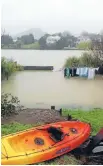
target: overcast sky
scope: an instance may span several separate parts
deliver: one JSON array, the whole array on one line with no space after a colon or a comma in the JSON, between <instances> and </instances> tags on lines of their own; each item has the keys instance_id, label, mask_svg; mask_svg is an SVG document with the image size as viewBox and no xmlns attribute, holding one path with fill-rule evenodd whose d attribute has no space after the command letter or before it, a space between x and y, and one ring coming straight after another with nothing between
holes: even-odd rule
<instances>
[{"instance_id":1,"label":"overcast sky","mask_svg":"<svg viewBox=\"0 0 103 166\"><path fill-rule=\"evenodd\" d=\"M31 28L41 28L43 31L51 33L56 32L67 30L71 32L72 33L77 34L81 32L81 31L98 32L102 29L103 29L103 0L1 0L1 21L2 25L1 27L6 29L6 32L8 32L11 34L18 33Z\"/></svg>"}]
</instances>

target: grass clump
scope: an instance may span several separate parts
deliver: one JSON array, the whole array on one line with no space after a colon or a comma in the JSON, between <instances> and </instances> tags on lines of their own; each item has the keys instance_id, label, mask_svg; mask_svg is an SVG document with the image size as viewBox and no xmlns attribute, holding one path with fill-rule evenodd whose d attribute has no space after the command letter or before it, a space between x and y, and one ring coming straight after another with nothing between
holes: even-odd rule
<instances>
[{"instance_id":1,"label":"grass clump","mask_svg":"<svg viewBox=\"0 0 103 166\"><path fill-rule=\"evenodd\" d=\"M22 131L28 129L32 127L32 125L26 125L18 123L14 123L10 124L9 125L7 124L1 125L1 131L2 135L7 135L13 133L17 133L15 132Z\"/></svg>"},{"instance_id":2,"label":"grass clump","mask_svg":"<svg viewBox=\"0 0 103 166\"><path fill-rule=\"evenodd\" d=\"M1 131L2 135L6 135L14 133L21 131L26 130L30 128L35 127L40 125L44 125L43 124L38 122L37 124L22 124L15 122L10 124L5 124L1 125Z\"/></svg>"}]
</instances>

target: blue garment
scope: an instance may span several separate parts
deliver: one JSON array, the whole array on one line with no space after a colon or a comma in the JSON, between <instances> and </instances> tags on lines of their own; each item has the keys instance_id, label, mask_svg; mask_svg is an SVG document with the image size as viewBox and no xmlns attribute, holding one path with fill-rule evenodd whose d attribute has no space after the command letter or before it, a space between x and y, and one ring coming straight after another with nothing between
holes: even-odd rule
<instances>
[{"instance_id":1,"label":"blue garment","mask_svg":"<svg viewBox=\"0 0 103 166\"><path fill-rule=\"evenodd\" d=\"M88 75L88 68L86 67L82 68L80 68L80 76L83 77L87 77Z\"/></svg>"},{"instance_id":2,"label":"blue garment","mask_svg":"<svg viewBox=\"0 0 103 166\"><path fill-rule=\"evenodd\" d=\"M70 75L70 69L69 68L65 68L67 69L66 72L66 76L69 77Z\"/></svg>"},{"instance_id":3,"label":"blue garment","mask_svg":"<svg viewBox=\"0 0 103 166\"><path fill-rule=\"evenodd\" d=\"M82 68L77 68L76 74L80 76L82 76L83 70L82 72Z\"/></svg>"}]
</instances>

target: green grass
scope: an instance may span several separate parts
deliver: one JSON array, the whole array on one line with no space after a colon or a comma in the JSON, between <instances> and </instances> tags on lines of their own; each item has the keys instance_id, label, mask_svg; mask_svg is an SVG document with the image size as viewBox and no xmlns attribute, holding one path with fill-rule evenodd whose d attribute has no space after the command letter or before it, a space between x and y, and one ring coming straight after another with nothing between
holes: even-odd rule
<instances>
[{"instance_id":1,"label":"green grass","mask_svg":"<svg viewBox=\"0 0 103 166\"><path fill-rule=\"evenodd\" d=\"M21 48L24 49L40 49L40 46L38 42L37 42L30 44L26 45L22 45Z\"/></svg>"},{"instance_id":2,"label":"green grass","mask_svg":"<svg viewBox=\"0 0 103 166\"><path fill-rule=\"evenodd\" d=\"M84 122L90 123L92 127L92 134L96 134L103 126L103 109L97 109L95 110L90 111L76 110L63 110L62 116L72 115L72 117L80 120ZM41 123L30 125L21 124L17 123L13 122L15 123L9 124L5 124L1 126L1 131L2 135L6 135L12 133L13 133L24 130L30 128L34 126L41 125Z\"/></svg>"},{"instance_id":3,"label":"green grass","mask_svg":"<svg viewBox=\"0 0 103 166\"><path fill-rule=\"evenodd\" d=\"M22 124L15 122L10 124L5 124L1 125L1 133L3 137L3 135L7 135L13 133L14 133L28 129L33 127L34 126L38 126L43 124L39 123L31 125L28 124L24 125L26 124Z\"/></svg>"},{"instance_id":4,"label":"green grass","mask_svg":"<svg viewBox=\"0 0 103 166\"><path fill-rule=\"evenodd\" d=\"M80 120L84 122L90 123L92 128L92 135L96 134L103 126L103 109L95 109L91 111L90 111L74 110L76 111L70 110L63 110L63 116L67 116L68 114L72 116L72 117Z\"/></svg>"},{"instance_id":5,"label":"green grass","mask_svg":"<svg viewBox=\"0 0 103 166\"><path fill-rule=\"evenodd\" d=\"M92 133L93 135L97 133L103 126L103 109L99 109L97 110L88 111L76 110L63 110L63 116L72 115L72 117L80 120L91 124L92 128ZM69 165L67 164L74 165L81 165L82 163L81 161L76 159L74 156L70 155L67 155L67 154L60 157L56 158L52 160L37 164L40 165ZM42 125L41 123L30 125L26 125L17 123L13 123L11 124L6 124L1 126L1 131L2 135L6 135L12 133L20 131L25 130L34 126Z\"/></svg>"}]
</instances>

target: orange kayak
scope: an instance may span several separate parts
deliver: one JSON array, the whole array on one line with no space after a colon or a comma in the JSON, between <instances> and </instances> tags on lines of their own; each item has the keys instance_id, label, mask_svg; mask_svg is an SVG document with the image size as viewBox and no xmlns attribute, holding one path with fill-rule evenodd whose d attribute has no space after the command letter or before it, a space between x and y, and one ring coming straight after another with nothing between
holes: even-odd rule
<instances>
[{"instance_id":1,"label":"orange kayak","mask_svg":"<svg viewBox=\"0 0 103 166\"><path fill-rule=\"evenodd\" d=\"M52 159L71 151L72 150L76 148L80 145L89 137L91 129L89 124L77 121L64 121L62 122L58 122L28 129L28 130L5 136L2 137L2 147L1 151L2 155L1 164L4 165L19 165L32 164L41 162Z\"/></svg>"}]
</instances>

